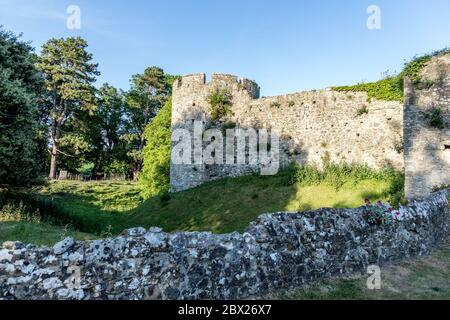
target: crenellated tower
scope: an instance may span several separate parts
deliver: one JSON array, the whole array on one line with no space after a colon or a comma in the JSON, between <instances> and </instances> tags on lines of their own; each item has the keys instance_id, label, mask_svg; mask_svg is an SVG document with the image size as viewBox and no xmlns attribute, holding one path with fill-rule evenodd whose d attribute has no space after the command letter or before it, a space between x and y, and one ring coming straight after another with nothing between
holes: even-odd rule
<instances>
[{"instance_id":1,"label":"crenellated tower","mask_svg":"<svg viewBox=\"0 0 450 320\"><path fill-rule=\"evenodd\" d=\"M194 135L194 124L202 123L202 131L211 121L211 109L207 98L214 89L226 89L232 98L232 108L241 105L248 105L253 99L259 99L260 89L257 83L251 80L227 74L213 74L210 82L206 82L206 74L192 74L180 78L176 80L173 87L172 108L172 131L176 129L185 129ZM171 183L171 191L179 191L194 187L212 179L218 172L213 173L210 166L201 163L187 164L180 165L171 163L170 177ZM192 147L192 159L201 155L194 155L194 141ZM225 176L230 175L232 170L230 166ZM242 172L237 172L233 175L240 175Z\"/></svg>"}]
</instances>

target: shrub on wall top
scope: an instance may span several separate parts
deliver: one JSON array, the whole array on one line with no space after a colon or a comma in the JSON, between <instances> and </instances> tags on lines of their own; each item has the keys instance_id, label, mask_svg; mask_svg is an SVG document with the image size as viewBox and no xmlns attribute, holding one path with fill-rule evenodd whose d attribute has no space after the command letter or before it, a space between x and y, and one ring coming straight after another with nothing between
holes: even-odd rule
<instances>
[{"instance_id":1,"label":"shrub on wall top","mask_svg":"<svg viewBox=\"0 0 450 320\"><path fill-rule=\"evenodd\" d=\"M401 73L396 76L388 76L381 80L375 82L358 84L351 86L339 86L331 88L335 91L346 92L367 92L369 101L370 99L375 98L379 100L404 102L403 81L404 77L409 77L415 85L420 83L425 79L421 79L421 71L432 58L440 55L450 53L450 49L446 49L440 50L433 53L418 57L413 58L410 62L406 63ZM429 80L426 85L430 86Z\"/></svg>"},{"instance_id":2,"label":"shrub on wall top","mask_svg":"<svg viewBox=\"0 0 450 320\"><path fill-rule=\"evenodd\" d=\"M398 101L403 102L403 81L400 75L399 76L391 77L375 82L358 84L353 86L347 86L333 87L333 91L348 92L366 92L368 95L368 99L370 100L374 98L379 100L392 101Z\"/></svg>"}]
</instances>

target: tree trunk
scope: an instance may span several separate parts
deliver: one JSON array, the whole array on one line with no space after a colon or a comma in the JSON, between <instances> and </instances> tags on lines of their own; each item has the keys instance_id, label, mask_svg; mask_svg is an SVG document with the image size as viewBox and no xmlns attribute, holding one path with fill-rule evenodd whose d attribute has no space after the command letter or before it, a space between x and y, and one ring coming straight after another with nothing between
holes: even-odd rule
<instances>
[{"instance_id":1,"label":"tree trunk","mask_svg":"<svg viewBox=\"0 0 450 320\"><path fill-rule=\"evenodd\" d=\"M58 145L60 134L60 126L61 126L59 121L55 121L52 125L51 135L52 145L51 159L50 168L49 178L52 179L56 179L57 177L57 171L58 149Z\"/></svg>"},{"instance_id":2,"label":"tree trunk","mask_svg":"<svg viewBox=\"0 0 450 320\"><path fill-rule=\"evenodd\" d=\"M138 181L140 173L140 169L139 168L135 168L133 172L133 181Z\"/></svg>"},{"instance_id":3,"label":"tree trunk","mask_svg":"<svg viewBox=\"0 0 450 320\"><path fill-rule=\"evenodd\" d=\"M56 179L57 175L57 147L55 143L53 141L53 144L51 156L50 170L49 177L51 179Z\"/></svg>"},{"instance_id":4,"label":"tree trunk","mask_svg":"<svg viewBox=\"0 0 450 320\"><path fill-rule=\"evenodd\" d=\"M145 144L145 140L144 133L141 133L140 138L140 143L138 149L141 155L142 156L138 158L140 159L135 160L134 168L133 173L133 180L136 181L139 179L139 176L142 170L143 162L142 157L143 159L142 155Z\"/></svg>"}]
</instances>

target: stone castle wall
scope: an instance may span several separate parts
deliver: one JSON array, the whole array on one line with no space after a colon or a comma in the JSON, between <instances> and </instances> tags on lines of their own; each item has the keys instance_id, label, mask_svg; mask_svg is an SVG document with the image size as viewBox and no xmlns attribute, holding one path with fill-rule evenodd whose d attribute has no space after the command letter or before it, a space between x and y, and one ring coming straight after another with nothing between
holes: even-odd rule
<instances>
[{"instance_id":1,"label":"stone castle wall","mask_svg":"<svg viewBox=\"0 0 450 320\"><path fill-rule=\"evenodd\" d=\"M278 130L280 141L280 163L284 166L294 161L322 165L324 157L333 162L364 163L373 168L379 168L389 165L403 171L404 163L402 151L403 139L403 108L400 102L369 100L365 92L337 92L329 89L291 94L282 96L259 98L259 87L255 82L230 75L213 74L211 81L207 84L204 73L182 77L175 82L173 90L173 105L172 128L185 128L192 131L193 120L201 120L206 128L211 121L211 108L207 97L216 88L226 88L232 96L232 114L222 121L235 123L239 128L262 128ZM250 166L205 165L200 163L195 165L176 165L171 163L171 191L184 190L214 179L245 174L255 169ZM362 109L367 109L368 113L358 114Z\"/></svg>"},{"instance_id":2,"label":"stone castle wall","mask_svg":"<svg viewBox=\"0 0 450 320\"><path fill-rule=\"evenodd\" d=\"M405 98L404 121L405 151L405 190L407 198L416 198L428 196L433 188L443 185L450 185L450 53L435 58L425 66L421 73L422 80L420 84L415 84L409 79L405 79ZM430 116L432 108L440 108L441 116L444 123L444 128L436 128L430 125Z\"/></svg>"},{"instance_id":3,"label":"stone castle wall","mask_svg":"<svg viewBox=\"0 0 450 320\"><path fill-rule=\"evenodd\" d=\"M68 238L52 247L40 247L7 241L0 249L0 299L204 299L241 299L261 296L282 289L287 289L330 276L361 272L365 273L369 264L382 265L389 262L429 253L442 239L448 236L450 221L449 190L444 190L420 201L412 201L410 206L401 208L398 220L384 226L374 226L367 223L367 207L352 209L322 209L310 212L266 214L251 224L244 234L237 233L218 235L197 232L165 233L156 227L146 230L142 228L128 230L117 238L82 242Z\"/></svg>"}]
</instances>

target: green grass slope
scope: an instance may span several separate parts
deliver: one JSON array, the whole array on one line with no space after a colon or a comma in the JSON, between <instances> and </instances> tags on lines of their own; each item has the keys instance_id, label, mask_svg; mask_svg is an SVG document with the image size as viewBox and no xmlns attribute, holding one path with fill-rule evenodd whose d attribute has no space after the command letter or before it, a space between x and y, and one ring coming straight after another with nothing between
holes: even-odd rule
<instances>
[{"instance_id":1,"label":"green grass slope","mask_svg":"<svg viewBox=\"0 0 450 320\"><path fill-rule=\"evenodd\" d=\"M69 236L79 240L91 240L96 238L95 235L79 232L67 230L65 227L51 225L46 223L26 222L4 221L0 223L0 243L7 241L19 241L25 243L30 243L38 245L45 245L49 246L53 245L64 238Z\"/></svg>"},{"instance_id":2,"label":"green grass slope","mask_svg":"<svg viewBox=\"0 0 450 320\"><path fill-rule=\"evenodd\" d=\"M128 228L140 226L148 228L156 225L168 232L175 231L208 231L216 233L224 233L237 231L242 232L261 214L282 211L302 211L328 207L338 208L345 207L357 207L363 205L366 197L376 200L391 200L398 179L382 174L371 174L364 171L345 171L333 169L329 173L319 176L314 170L303 170L295 173L287 170L276 176L249 176L211 182L187 191L155 197L144 201L141 197L140 188L137 184L130 182L53 182L46 186L32 191L15 195L16 201L33 202L34 211L38 207L40 212L44 212L60 225L69 224L73 229L97 235L115 235ZM296 174L300 176L300 182L296 182Z\"/></svg>"}]
</instances>

